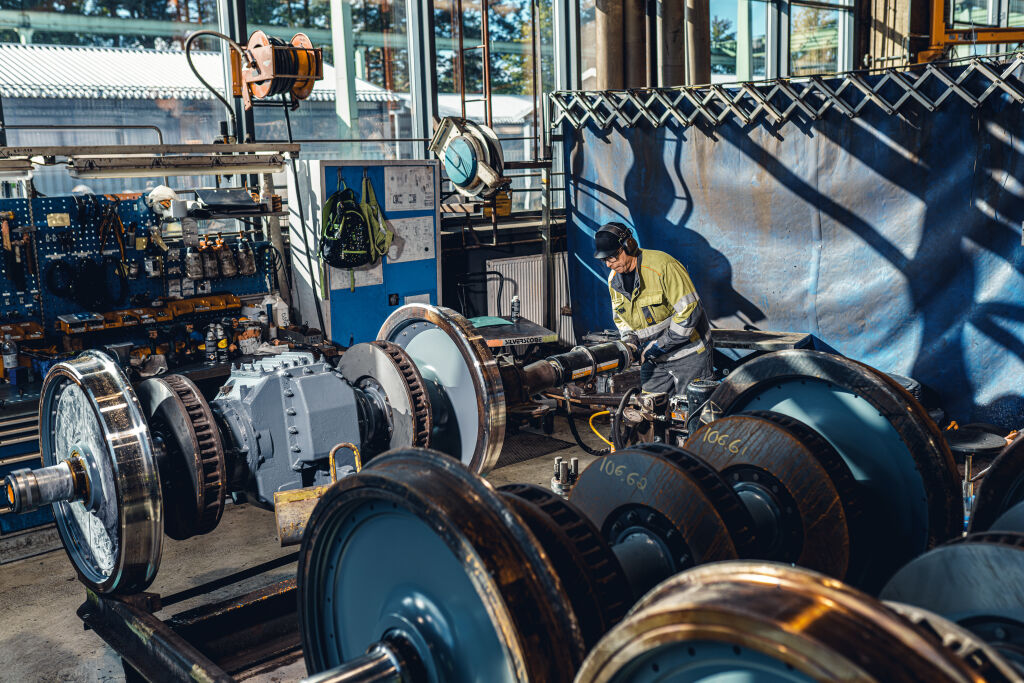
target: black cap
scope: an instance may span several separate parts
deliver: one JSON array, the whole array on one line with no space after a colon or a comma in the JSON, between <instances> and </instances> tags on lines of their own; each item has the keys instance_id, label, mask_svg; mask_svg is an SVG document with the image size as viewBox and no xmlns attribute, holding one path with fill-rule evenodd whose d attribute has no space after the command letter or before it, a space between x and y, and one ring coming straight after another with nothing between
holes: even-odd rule
<instances>
[{"instance_id":1,"label":"black cap","mask_svg":"<svg viewBox=\"0 0 1024 683\"><path fill-rule=\"evenodd\" d=\"M626 240L630 235L629 229L618 223L609 223L602 226L595 235L595 247L594 258L601 260L615 256L623 247Z\"/></svg>"}]
</instances>

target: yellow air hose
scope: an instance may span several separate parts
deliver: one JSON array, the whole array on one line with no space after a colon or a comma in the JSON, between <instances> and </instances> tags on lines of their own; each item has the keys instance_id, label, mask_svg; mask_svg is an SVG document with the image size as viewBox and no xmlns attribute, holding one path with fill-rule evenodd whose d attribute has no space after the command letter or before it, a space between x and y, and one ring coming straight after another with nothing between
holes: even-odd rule
<instances>
[{"instance_id":1,"label":"yellow air hose","mask_svg":"<svg viewBox=\"0 0 1024 683\"><path fill-rule=\"evenodd\" d=\"M610 411L606 410L593 413L590 417L588 423L594 434L602 441L610 447L613 453L615 449L613 443L603 436L598 430L594 424L594 418L604 415L609 415Z\"/></svg>"}]
</instances>

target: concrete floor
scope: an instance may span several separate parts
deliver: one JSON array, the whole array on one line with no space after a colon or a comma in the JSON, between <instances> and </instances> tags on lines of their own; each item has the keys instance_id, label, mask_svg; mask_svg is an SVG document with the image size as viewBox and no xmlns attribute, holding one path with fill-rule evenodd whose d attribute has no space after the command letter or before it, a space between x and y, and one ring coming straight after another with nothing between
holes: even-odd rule
<instances>
[{"instance_id":1,"label":"concrete floor","mask_svg":"<svg viewBox=\"0 0 1024 683\"><path fill-rule=\"evenodd\" d=\"M0 681L27 683L35 681L125 681L120 657L93 632L84 630L75 612L86 596L63 549L0 567ZM219 526L212 533L180 542L165 538L162 562L151 591L169 595L293 552L295 548L278 547L273 513L250 505L228 505ZM528 483L549 487L554 456L581 457L581 469L594 460L576 446L495 470L487 477L492 484ZM305 675L301 660L284 669L255 676L250 681L272 683L298 680ZM243 590L251 590L295 575L294 563L253 581ZM564 420L558 420L554 437L572 442ZM175 604L174 613L197 606L198 601ZM227 598L238 594L239 588L231 587L231 593L211 594L212 598ZM584 435L589 444L597 441L590 435Z\"/></svg>"}]
</instances>

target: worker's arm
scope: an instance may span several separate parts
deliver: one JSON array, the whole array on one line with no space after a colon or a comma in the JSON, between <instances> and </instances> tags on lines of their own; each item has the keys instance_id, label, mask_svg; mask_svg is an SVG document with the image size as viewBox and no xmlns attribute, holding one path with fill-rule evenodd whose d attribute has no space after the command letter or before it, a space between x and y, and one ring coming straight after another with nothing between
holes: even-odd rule
<instances>
[{"instance_id":1,"label":"worker's arm","mask_svg":"<svg viewBox=\"0 0 1024 683\"><path fill-rule=\"evenodd\" d=\"M697 328L703 315L703 310L696 290L685 268L677 262L671 262L664 270L662 277L663 294L674 309L670 324L663 338L664 342L662 346L666 352L670 352L688 343L699 339Z\"/></svg>"},{"instance_id":2,"label":"worker's arm","mask_svg":"<svg viewBox=\"0 0 1024 683\"><path fill-rule=\"evenodd\" d=\"M618 312L618 308L620 307L623 300L617 292L609 286L609 290L614 324L618 330L621 338L625 339L627 336L635 334L631 326L622 318Z\"/></svg>"}]
</instances>

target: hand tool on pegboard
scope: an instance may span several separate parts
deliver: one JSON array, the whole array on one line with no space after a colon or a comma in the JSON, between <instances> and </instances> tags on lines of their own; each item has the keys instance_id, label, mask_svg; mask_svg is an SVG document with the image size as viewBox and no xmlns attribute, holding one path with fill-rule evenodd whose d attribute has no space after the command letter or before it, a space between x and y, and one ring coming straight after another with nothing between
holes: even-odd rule
<instances>
[{"instance_id":1,"label":"hand tool on pegboard","mask_svg":"<svg viewBox=\"0 0 1024 683\"><path fill-rule=\"evenodd\" d=\"M119 250L119 259L118 275L123 278L127 278L127 261L125 239L125 226L117 210L121 200L116 197L111 197L112 201L104 213L98 229L100 241L99 250L101 254L110 235L113 234Z\"/></svg>"},{"instance_id":2,"label":"hand tool on pegboard","mask_svg":"<svg viewBox=\"0 0 1024 683\"><path fill-rule=\"evenodd\" d=\"M11 223L14 219L14 212L2 212L0 216L0 235L2 235L2 241L5 275L18 291L24 291L26 287L26 276L24 266L22 262L20 241L13 240L11 234L12 229Z\"/></svg>"}]
</instances>

